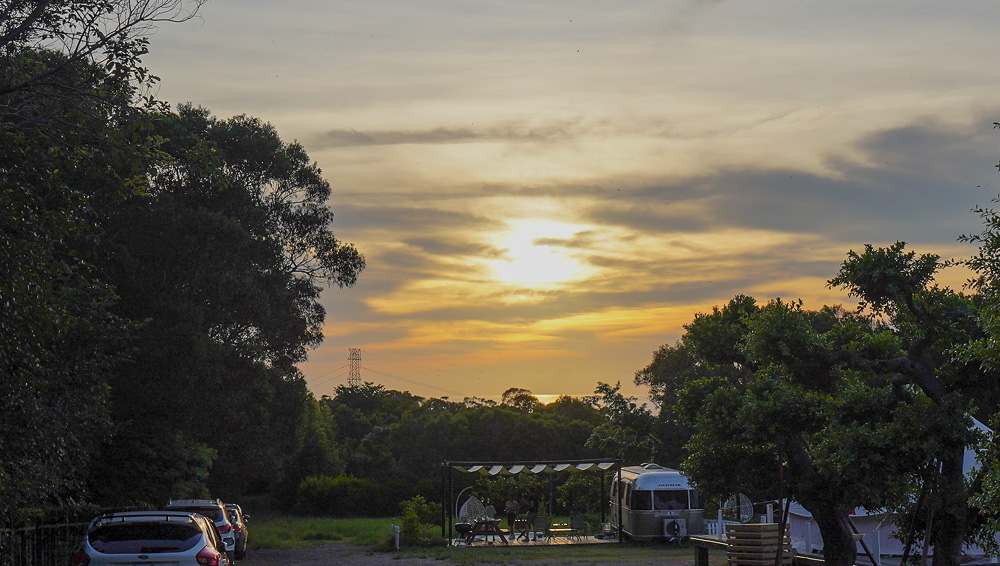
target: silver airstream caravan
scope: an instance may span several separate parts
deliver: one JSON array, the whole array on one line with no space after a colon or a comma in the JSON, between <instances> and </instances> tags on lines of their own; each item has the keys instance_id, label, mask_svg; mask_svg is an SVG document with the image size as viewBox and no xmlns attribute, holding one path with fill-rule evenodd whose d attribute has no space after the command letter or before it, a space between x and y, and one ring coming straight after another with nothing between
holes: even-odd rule
<instances>
[{"instance_id":1,"label":"silver airstream caravan","mask_svg":"<svg viewBox=\"0 0 1000 566\"><path fill-rule=\"evenodd\" d=\"M639 466L622 467L620 478L613 479L611 490L611 516L613 528L620 529L624 535L637 540L668 539L681 539L693 534L704 534L704 508L700 494L688 484L687 478L677 470L653 464L643 464ZM621 525L619 525L619 499L621 503Z\"/></svg>"}]
</instances>

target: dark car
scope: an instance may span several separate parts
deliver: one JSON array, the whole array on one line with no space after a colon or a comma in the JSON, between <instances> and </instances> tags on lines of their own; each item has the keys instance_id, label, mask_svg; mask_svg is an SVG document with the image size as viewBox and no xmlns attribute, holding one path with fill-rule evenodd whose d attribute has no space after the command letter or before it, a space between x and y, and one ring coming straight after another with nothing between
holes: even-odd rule
<instances>
[{"instance_id":1,"label":"dark car","mask_svg":"<svg viewBox=\"0 0 1000 566\"><path fill-rule=\"evenodd\" d=\"M226 503L225 507L234 530L236 539L235 544L235 559L244 559L247 550L248 532L247 521L251 516L244 514L240 506L236 504Z\"/></svg>"},{"instance_id":2,"label":"dark car","mask_svg":"<svg viewBox=\"0 0 1000 566\"><path fill-rule=\"evenodd\" d=\"M189 499L185 500L170 500L165 509L189 512L201 514L213 522L224 543L226 553L231 563L235 558L235 534L233 526L230 522L222 501L218 499Z\"/></svg>"}]
</instances>

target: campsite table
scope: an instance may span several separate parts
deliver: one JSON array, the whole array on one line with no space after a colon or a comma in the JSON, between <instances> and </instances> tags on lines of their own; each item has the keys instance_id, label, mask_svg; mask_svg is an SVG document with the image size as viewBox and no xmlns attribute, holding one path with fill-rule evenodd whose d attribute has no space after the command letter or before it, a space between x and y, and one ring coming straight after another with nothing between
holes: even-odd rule
<instances>
[{"instance_id":1,"label":"campsite table","mask_svg":"<svg viewBox=\"0 0 1000 566\"><path fill-rule=\"evenodd\" d=\"M499 527L500 520L496 519L483 519L476 521L471 532L469 534L469 540L473 540L476 535L491 536L499 536L501 540L504 544L508 544L507 540L504 536L503 532Z\"/></svg>"}]
</instances>

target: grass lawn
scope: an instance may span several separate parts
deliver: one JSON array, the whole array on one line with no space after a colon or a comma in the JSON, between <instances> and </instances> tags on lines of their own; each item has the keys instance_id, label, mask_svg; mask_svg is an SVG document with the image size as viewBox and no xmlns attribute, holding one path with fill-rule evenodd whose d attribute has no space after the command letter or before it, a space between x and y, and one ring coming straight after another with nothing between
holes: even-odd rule
<instances>
[{"instance_id":1,"label":"grass lawn","mask_svg":"<svg viewBox=\"0 0 1000 566\"><path fill-rule=\"evenodd\" d=\"M387 518L321 518L278 515L266 516L254 515L250 528L250 549L271 548L290 548L337 543L371 547L377 551L391 552L402 558L426 558L449 561L456 564L521 562L526 561L564 561L574 563L672 563L690 565L694 560L694 551L690 545L674 546L658 543L633 543L592 545L520 546L439 547L405 548L398 552L391 551L390 528L392 524L399 524L399 519ZM725 562L725 553L713 552L709 554L711 566L718 566Z\"/></svg>"},{"instance_id":2,"label":"grass lawn","mask_svg":"<svg viewBox=\"0 0 1000 566\"><path fill-rule=\"evenodd\" d=\"M326 544L338 542L362 546L373 546L384 545L390 536L390 525L399 523L399 519L385 518L335 518L284 516L259 517L255 514L250 524L249 549L270 548L291 548Z\"/></svg>"}]
</instances>

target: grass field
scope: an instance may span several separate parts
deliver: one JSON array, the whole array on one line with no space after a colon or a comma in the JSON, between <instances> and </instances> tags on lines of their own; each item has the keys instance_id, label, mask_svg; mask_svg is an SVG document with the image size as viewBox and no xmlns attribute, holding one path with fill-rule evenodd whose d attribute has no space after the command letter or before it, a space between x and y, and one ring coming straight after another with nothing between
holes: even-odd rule
<instances>
[{"instance_id":1,"label":"grass field","mask_svg":"<svg viewBox=\"0 0 1000 566\"><path fill-rule=\"evenodd\" d=\"M385 545L389 538L391 523L399 524L399 519L383 518L328 518L285 516L258 517L255 514L250 526L249 549L270 548L291 548L324 544L338 542L362 546L376 546Z\"/></svg>"},{"instance_id":2,"label":"grass field","mask_svg":"<svg viewBox=\"0 0 1000 566\"><path fill-rule=\"evenodd\" d=\"M658 543L624 543L619 544L539 546L439 547L405 548L392 554L404 558L426 558L449 561L456 564L489 563L501 564L509 562L536 561L564 561L572 563L659 563L693 564L693 550L689 545L675 546ZM250 548L292 548L337 543L371 547L377 551L391 552L390 529L392 524L399 524L399 520L391 518L321 518L278 515L272 516L254 516L251 526ZM725 560L724 553L714 552L710 554L711 566L721 565Z\"/></svg>"}]
</instances>

